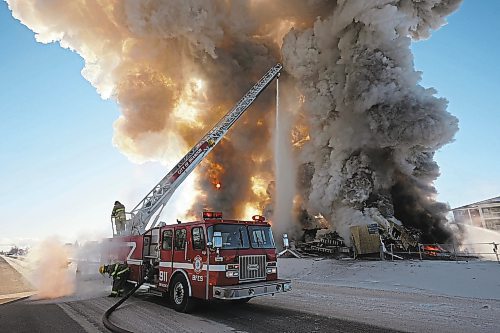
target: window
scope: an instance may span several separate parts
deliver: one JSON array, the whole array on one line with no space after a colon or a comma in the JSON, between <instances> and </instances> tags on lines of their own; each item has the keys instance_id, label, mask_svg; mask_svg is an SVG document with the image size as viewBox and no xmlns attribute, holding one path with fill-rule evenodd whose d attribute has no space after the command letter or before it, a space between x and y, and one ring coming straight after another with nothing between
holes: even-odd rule
<instances>
[{"instance_id":1,"label":"window","mask_svg":"<svg viewBox=\"0 0 500 333\"><path fill-rule=\"evenodd\" d=\"M274 248L275 245L270 227L258 226L249 226L248 228L250 235L250 243L253 248Z\"/></svg>"},{"instance_id":2,"label":"window","mask_svg":"<svg viewBox=\"0 0 500 333\"><path fill-rule=\"evenodd\" d=\"M469 212L472 218L473 217L479 217L480 215L479 210L477 209L470 209Z\"/></svg>"},{"instance_id":3,"label":"window","mask_svg":"<svg viewBox=\"0 0 500 333\"><path fill-rule=\"evenodd\" d=\"M490 209L490 213L492 217L500 217L500 207L491 207Z\"/></svg>"},{"instance_id":4,"label":"window","mask_svg":"<svg viewBox=\"0 0 500 333\"><path fill-rule=\"evenodd\" d=\"M178 229L176 230L175 231L175 250L183 250L185 249L186 237L186 229Z\"/></svg>"},{"instance_id":5,"label":"window","mask_svg":"<svg viewBox=\"0 0 500 333\"><path fill-rule=\"evenodd\" d=\"M172 230L165 230L163 233L163 237L162 248L165 250L171 250L172 248L172 237L173 235Z\"/></svg>"},{"instance_id":6,"label":"window","mask_svg":"<svg viewBox=\"0 0 500 333\"><path fill-rule=\"evenodd\" d=\"M500 219L489 219L491 220L486 220L487 226L487 228L494 230L500 230Z\"/></svg>"},{"instance_id":7,"label":"window","mask_svg":"<svg viewBox=\"0 0 500 333\"><path fill-rule=\"evenodd\" d=\"M203 228L201 227L196 227L192 229L192 241L193 249L196 250L202 250L205 248L205 244Z\"/></svg>"},{"instance_id":8,"label":"window","mask_svg":"<svg viewBox=\"0 0 500 333\"><path fill-rule=\"evenodd\" d=\"M208 239L212 239L214 231L218 231L221 232L223 240L223 249L244 249L249 248L249 242L247 229L244 225L228 224L217 224L212 226L208 227Z\"/></svg>"}]
</instances>

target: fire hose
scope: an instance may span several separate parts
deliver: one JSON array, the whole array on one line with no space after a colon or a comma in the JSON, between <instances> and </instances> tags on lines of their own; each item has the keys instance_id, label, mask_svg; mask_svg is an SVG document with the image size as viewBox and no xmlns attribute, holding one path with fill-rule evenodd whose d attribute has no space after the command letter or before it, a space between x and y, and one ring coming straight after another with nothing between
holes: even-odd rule
<instances>
[{"instance_id":1,"label":"fire hose","mask_svg":"<svg viewBox=\"0 0 500 333\"><path fill-rule=\"evenodd\" d=\"M122 298L105 312L102 318L102 321L105 327L109 329L111 331L117 333L134 333L130 331L122 328L112 323L109 319L109 317L113 311L114 311L131 296L137 291L142 284L143 283L139 283Z\"/></svg>"}]
</instances>

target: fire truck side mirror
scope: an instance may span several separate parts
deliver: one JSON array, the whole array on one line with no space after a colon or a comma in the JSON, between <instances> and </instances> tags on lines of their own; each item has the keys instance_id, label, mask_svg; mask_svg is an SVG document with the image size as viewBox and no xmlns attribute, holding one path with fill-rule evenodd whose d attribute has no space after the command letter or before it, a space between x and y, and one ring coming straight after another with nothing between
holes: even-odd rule
<instances>
[{"instance_id":1,"label":"fire truck side mirror","mask_svg":"<svg viewBox=\"0 0 500 333\"><path fill-rule=\"evenodd\" d=\"M220 232L214 232L212 240L213 247L217 249L218 249L222 248L223 242L222 237L222 233Z\"/></svg>"}]
</instances>

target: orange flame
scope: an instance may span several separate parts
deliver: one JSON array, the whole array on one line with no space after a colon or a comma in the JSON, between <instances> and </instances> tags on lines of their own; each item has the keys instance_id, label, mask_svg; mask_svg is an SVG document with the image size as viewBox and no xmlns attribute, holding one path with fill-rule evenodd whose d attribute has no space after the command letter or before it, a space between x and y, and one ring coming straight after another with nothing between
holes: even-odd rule
<instances>
[{"instance_id":1,"label":"orange flame","mask_svg":"<svg viewBox=\"0 0 500 333\"><path fill-rule=\"evenodd\" d=\"M431 256L437 256L441 253L445 253L446 252L441 246L437 245L425 245L424 244L423 249L426 255Z\"/></svg>"},{"instance_id":2,"label":"orange flame","mask_svg":"<svg viewBox=\"0 0 500 333\"><path fill-rule=\"evenodd\" d=\"M207 160L209 164L208 171L208 176L210 181L214 186L217 190L221 189L222 185L220 181L221 175L224 174L225 170L223 166L221 164Z\"/></svg>"}]
</instances>

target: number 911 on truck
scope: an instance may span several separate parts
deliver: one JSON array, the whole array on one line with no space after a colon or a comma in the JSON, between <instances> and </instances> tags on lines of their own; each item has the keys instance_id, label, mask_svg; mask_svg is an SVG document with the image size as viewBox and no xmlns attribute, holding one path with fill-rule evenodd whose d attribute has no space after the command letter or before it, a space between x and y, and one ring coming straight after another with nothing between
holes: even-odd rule
<instances>
[{"instance_id":1,"label":"number 911 on truck","mask_svg":"<svg viewBox=\"0 0 500 333\"><path fill-rule=\"evenodd\" d=\"M160 226L151 229L142 235L133 235L110 238L110 253L119 261L124 261L129 265L130 271L128 282L132 284L144 283L153 292L169 298L175 310L187 313L192 307L194 299L209 300L216 299L246 302L254 297L285 292L291 290L291 284L289 280L278 279L276 249L270 225L263 216L255 215L251 221L223 220L221 212L203 212L203 219L199 221Z\"/></svg>"}]
</instances>

